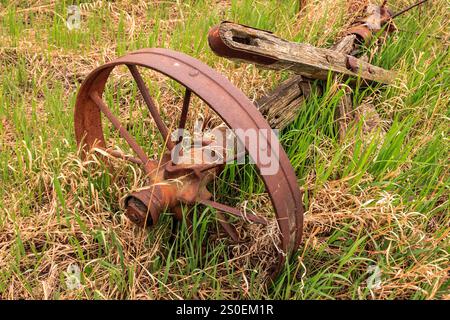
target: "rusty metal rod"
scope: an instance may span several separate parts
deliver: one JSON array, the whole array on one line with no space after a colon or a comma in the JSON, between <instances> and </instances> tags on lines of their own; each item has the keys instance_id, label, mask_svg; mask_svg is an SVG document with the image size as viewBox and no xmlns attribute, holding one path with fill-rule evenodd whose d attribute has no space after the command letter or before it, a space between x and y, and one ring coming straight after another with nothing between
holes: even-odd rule
<instances>
[{"instance_id":1,"label":"rusty metal rod","mask_svg":"<svg viewBox=\"0 0 450 320\"><path fill-rule=\"evenodd\" d=\"M393 19L397 17L418 6L428 1L429 0L422 0L418 2L407 7L403 9L398 12L394 13L391 17L391 19Z\"/></svg>"},{"instance_id":2,"label":"rusty metal rod","mask_svg":"<svg viewBox=\"0 0 450 320\"><path fill-rule=\"evenodd\" d=\"M174 145L169 136L169 131L167 127L161 117L154 102L149 93L144 81L141 76L135 65L127 65L132 75L136 82L150 113L155 121L156 125L162 136L164 141L166 141L167 146L169 150L173 149Z\"/></svg>"},{"instance_id":3,"label":"rusty metal rod","mask_svg":"<svg viewBox=\"0 0 450 320\"><path fill-rule=\"evenodd\" d=\"M235 216L246 219L250 221L264 225L267 225L267 220L261 217L256 216L252 213L243 213L239 210L235 208L210 200L201 200L197 202L205 205L210 206L220 211L227 213L229 213Z\"/></svg>"}]
</instances>

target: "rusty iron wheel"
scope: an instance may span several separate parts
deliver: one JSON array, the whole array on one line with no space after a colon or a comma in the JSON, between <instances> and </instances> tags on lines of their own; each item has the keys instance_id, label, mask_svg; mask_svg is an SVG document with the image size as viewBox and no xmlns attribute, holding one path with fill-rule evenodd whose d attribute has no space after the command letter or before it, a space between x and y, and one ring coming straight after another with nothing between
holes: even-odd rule
<instances>
[{"instance_id":1,"label":"rusty iron wheel","mask_svg":"<svg viewBox=\"0 0 450 320\"><path fill-rule=\"evenodd\" d=\"M147 189L132 193L126 200L126 216L140 226L145 227L156 223L160 214L166 210L171 210L178 219L182 218L181 205L192 205L198 203L216 208L219 221L230 236L235 240L236 234L232 225L228 224L222 213L227 213L240 217L245 216L238 209L211 200L212 194L205 188L224 167L208 163L193 165L174 164L170 158L170 152L176 145L170 138L170 133L160 114L137 67L149 68L174 80L186 88L178 128L184 128L189 110L190 101L193 94L198 97L221 118L230 129L263 129L272 132L268 124L250 100L224 77L200 61L181 53L165 49L155 48L135 51L101 66L89 74L81 86L76 100L75 113L75 131L77 143L85 151L90 151L93 147L102 148L114 156L142 165L149 178L149 185ZM113 69L121 64L127 66L160 133L168 150L160 160L152 160L110 110L102 98L106 83ZM269 151L278 148L279 170L274 174L262 174L260 170L263 164L257 159L255 164L272 203L277 219L281 241L279 263L273 270L274 275L282 268L287 256L297 251L301 241L303 222L303 210L301 195L294 171L286 154L276 138L266 141ZM102 113L112 124L138 157L127 156L107 148L102 127ZM246 218L251 221L264 224L265 220L255 215L245 214ZM244 138L245 151L249 153L249 142ZM175 179L183 183L170 183Z\"/></svg>"}]
</instances>

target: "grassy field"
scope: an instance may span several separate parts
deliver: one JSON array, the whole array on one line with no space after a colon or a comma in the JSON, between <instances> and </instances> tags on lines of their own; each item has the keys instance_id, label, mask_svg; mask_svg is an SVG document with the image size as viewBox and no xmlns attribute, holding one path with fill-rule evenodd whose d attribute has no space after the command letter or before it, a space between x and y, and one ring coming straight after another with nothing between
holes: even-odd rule
<instances>
[{"instance_id":1,"label":"grassy field","mask_svg":"<svg viewBox=\"0 0 450 320\"><path fill-rule=\"evenodd\" d=\"M313 95L299 113L296 121L282 132L281 139L297 175L299 188L304 189L305 233L299 253L272 284L266 277L272 257L272 243L276 238L273 224L266 228L240 223L236 226L245 243L233 244L225 236L218 236L218 226L211 208L193 207L194 231L190 237L183 224L176 239L170 239L172 219L166 214L152 230L142 231L125 218L122 200L131 191L142 185L144 173L136 166L115 160L113 172L107 171L95 153L82 162L74 138L73 109L77 91L85 76L98 65L133 50L146 47L170 48L196 57L225 75L251 99L255 99L289 76L216 57L209 48L206 39L209 28L222 20L229 20L273 31L282 37L323 47L331 45L346 27L346 1L306 1L309 5L298 14L298 0L284 1L99 1L81 4L81 24L79 29L69 30L66 25L68 1L0 1L0 299L178 299L182 298L205 299L450 299L449 130L449 1L433 0L395 20L400 30L366 51L372 63L399 72L395 85L354 90L353 100L358 109L373 105L378 115L376 124L368 127L365 117L354 122L343 141L339 140L335 111L344 89L332 80L327 83L322 96ZM150 154L160 152L154 127L126 70L119 69L105 91L106 100ZM246 201L269 217L273 214L266 205L264 189L251 167L229 165L216 183L217 195L238 206ZM178 86L149 72L144 75L167 121L181 108L182 92ZM81 269L81 285L74 289L66 283L68 267L75 265ZM395 11L413 2L409 0L391 0L389 5ZM105 122L107 141L118 141L116 133ZM205 110L197 100L197 116Z\"/></svg>"}]
</instances>

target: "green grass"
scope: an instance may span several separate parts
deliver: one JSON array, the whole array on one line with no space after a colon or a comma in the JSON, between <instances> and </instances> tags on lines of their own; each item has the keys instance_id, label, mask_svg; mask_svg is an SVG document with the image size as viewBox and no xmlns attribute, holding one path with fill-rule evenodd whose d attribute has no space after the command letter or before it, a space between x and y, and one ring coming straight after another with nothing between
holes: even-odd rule
<instances>
[{"instance_id":1,"label":"green grass","mask_svg":"<svg viewBox=\"0 0 450 320\"><path fill-rule=\"evenodd\" d=\"M391 36L380 46L370 45L367 50L374 64L396 70L399 76L394 86L358 88L353 96L355 106L371 102L382 119L383 126L368 134L364 129L364 119L355 122L343 140L339 140L335 112L342 93L330 79L321 94L310 97L294 122L281 132L281 140L296 172L299 185L305 192L305 232L301 249L272 284L264 278L270 258L270 234L253 226L240 223L238 229L248 243L237 245L218 235L220 229L210 208L193 207L193 232L190 236L184 223L178 227L178 237L171 239L172 218L164 214L159 224L149 231L139 231L123 216L122 198L142 184L143 173L138 167L115 161L113 174L94 156L82 163L77 150L73 126L73 109L78 88L89 72L106 61L133 50L146 47L166 47L192 55L224 74L251 98L255 98L289 76L217 58L209 49L206 38L209 28L224 19L270 30L288 39L324 46L332 44L343 28L345 6L332 1L315 2L298 18L296 1L217 1L198 1L127 2L111 3L105 1L83 6L81 29L69 31L64 19L69 1L50 2L0 1L0 237L0 298L99 299L181 298L350 299L449 299L449 127L448 9L443 1L431 1L420 10L413 10L395 21L402 31ZM138 98L138 90L120 69L106 88L105 99L117 115L130 126L130 131L149 152L162 152L155 146L158 136ZM261 202L251 200L263 195L264 187L251 166L228 165L214 185L215 195L233 205L248 200L251 209L261 208ZM164 108L181 104L181 88L170 81L162 88L150 72L145 77L158 103ZM63 273L71 262L82 268L81 289L68 290ZM367 288L368 267L374 265L381 269L381 289ZM125 144L106 123L105 136L126 149ZM389 1L394 10L406 6L410 1Z\"/></svg>"}]
</instances>

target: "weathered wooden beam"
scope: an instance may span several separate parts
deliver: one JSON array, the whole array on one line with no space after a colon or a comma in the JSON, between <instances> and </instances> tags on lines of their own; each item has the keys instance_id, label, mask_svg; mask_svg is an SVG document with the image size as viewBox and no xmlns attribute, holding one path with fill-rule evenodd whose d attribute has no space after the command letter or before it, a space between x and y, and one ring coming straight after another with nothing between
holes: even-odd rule
<instances>
[{"instance_id":1,"label":"weathered wooden beam","mask_svg":"<svg viewBox=\"0 0 450 320\"><path fill-rule=\"evenodd\" d=\"M308 78L325 80L330 72L342 75L346 78L360 78L368 82L390 83L396 76L394 72L372 65L365 61L335 50L314 47L308 44L291 42L280 38L267 31L257 29L229 22L223 22L218 26L210 31L209 39L210 46L216 54L229 58L254 63L265 68L277 70L289 70Z\"/></svg>"},{"instance_id":2,"label":"weathered wooden beam","mask_svg":"<svg viewBox=\"0 0 450 320\"><path fill-rule=\"evenodd\" d=\"M286 127L297 115L299 107L302 106L312 89L311 82L302 78L302 76L294 76L281 84L273 91L268 95L264 96L256 101L255 105L264 116L272 128L278 128L280 129Z\"/></svg>"},{"instance_id":3,"label":"weathered wooden beam","mask_svg":"<svg viewBox=\"0 0 450 320\"><path fill-rule=\"evenodd\" d=\"M304 106L305 101L308 97L312 90L322 91L320 86L314 86L311 80L298 75L295 75L280 84L272 91L256 100L255 104L268 121L272 128L283 129L296 118L300 109ZM332 47L336 51L346 54L351 53L355 48L356 35L348 35L343 38ZM338 119L346 120L346 115L339 110ZM345 124L339 124L341 128ZM346 102L350 99L344 98Z\"/></svg>"}]
</instances>

